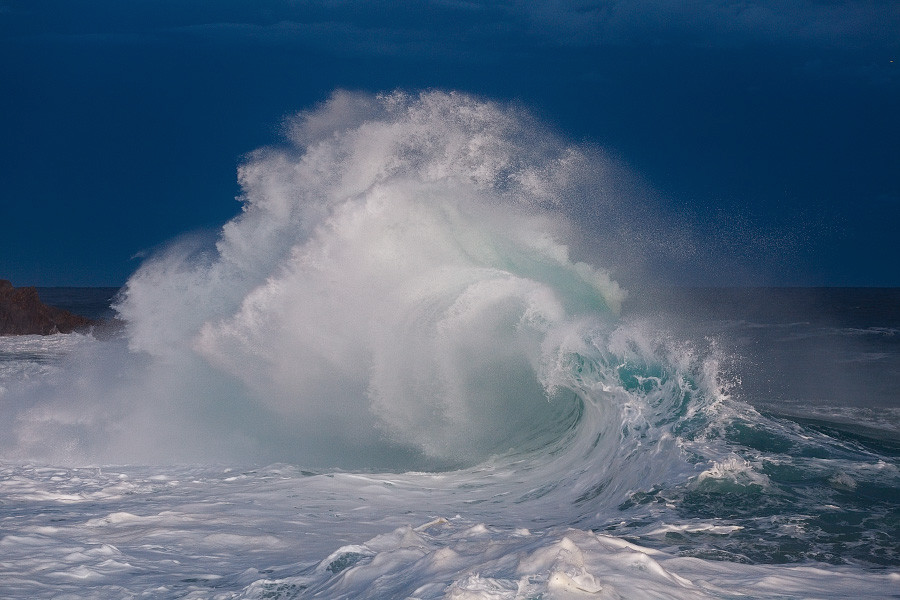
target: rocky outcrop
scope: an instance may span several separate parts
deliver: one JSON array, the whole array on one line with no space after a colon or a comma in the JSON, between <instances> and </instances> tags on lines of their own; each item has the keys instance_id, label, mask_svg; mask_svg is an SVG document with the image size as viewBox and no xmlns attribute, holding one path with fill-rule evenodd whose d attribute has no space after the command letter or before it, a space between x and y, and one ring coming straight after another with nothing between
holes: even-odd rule
<instances>
[{"instance_id":1,"label":"rocky outcrop","mask_svg":"<svg viewBox=\"0 0 900 600\"><path fill-rule=\"evenodd\" d=\"M37 291L34 287L15 288L9 281L0 280L0 335L24 335L33 334L46 335L58 333L69 333L76 330L85 329L94 324L93 320L73 314L68 311L44 304L39 298Z\"/></svg>"}]
</instances>

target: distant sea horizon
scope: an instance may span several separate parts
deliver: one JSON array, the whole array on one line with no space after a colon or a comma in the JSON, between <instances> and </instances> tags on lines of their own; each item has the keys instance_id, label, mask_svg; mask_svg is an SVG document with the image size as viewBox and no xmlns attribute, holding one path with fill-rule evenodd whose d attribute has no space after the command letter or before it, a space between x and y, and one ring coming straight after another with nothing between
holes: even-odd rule
<instances>
[{"instance_id":1,"label":"distant sea horizon","mask_svg":"<svg viewBox=\"0 0 900 600\"><path fill-rule=\"evenodd\" d=\"M756 406L789 410L791 405L822 405L900 409L900 287L722 286L662 286L635 291L626 299L620 318L648 320L657 327L683 339L715 341L733 363L730 373L740 381L739 394ZM122 288L107 286L36 287L43 302L93 319L110 319L116 316L112 305Z\"/></svg>"}]
</instances>

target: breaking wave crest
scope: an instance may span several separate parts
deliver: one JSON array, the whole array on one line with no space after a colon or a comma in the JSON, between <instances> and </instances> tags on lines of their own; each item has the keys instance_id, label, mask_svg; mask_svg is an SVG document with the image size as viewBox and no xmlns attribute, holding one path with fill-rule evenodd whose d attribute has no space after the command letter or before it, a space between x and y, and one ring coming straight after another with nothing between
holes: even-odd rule
<instances>
[{"instance_id":1,"label":"breaking wave crest","mask_svg":"<svg viewBox=\"0 0 900 600\"><path fill-rule=\"evenodd\" d=\"M675 444L671 427L716 404L722 395L713 362L617 316L627 292L604 270L575 257L580 222L591 205L591 224L602 225L594 248L612 256L630 249L622 214L629 211L624 197L611 194L618 168L598 150L570 145L522 110L455 93L365 95L339 92L318 108L287 120L283 144L254 151L239 169L242 211L214 237L182 237L145 262L129 280L115 308L126 325L124 339L76 353L69 375L61 375L55 392L35 391L33 404L24 401L12 438L19 455L67 462L143 463L221 460L282 461L311 466L389 470L440 470L476 465L499 455L520 459L529 453L558 456L547 469L578 474L588 468L618 475L623 490L650 468L666 478L684 471L679 453L660 449ZM635 470L624 463L655 447L662 459ZM595 496L611 482L591 476L583 493ZM79 385L71 389L71 371L78 371Z\"/></svg>"},{"instance_id":2,"label":"breaking wave crest","mask_svg":"<svg viewBox=\"0 0 900 600\"><path fill-rule=\"evenodd\" d=\"M740 562L856 561L896 565L896 493L900 479L890 447L762 415L732 398L715 344L693 345L667 337L665 326L619 316L628 294L600 264L625 269L654 227L648 214L636 222L633 202L613 193L620 170L597 150L570 145L519 109L452 93L362 95L340 92L318 108L288 120L283 145L257 150L240 167L242 211L213 237L185 236L152 257L130 278L115 308L126 326L121 337L101 342L76 335L65 365L27 366L0 380L0 395L10 417L0 428L0 451L6 459L66 464L283 463L330 472L305 485L342 490L342 506L378 488L377 510L399 517L426 494L428 518L469 511L485 522L515 522L520 527L589 529L691 557ZM364 566L373 555L370 549L329 556L315 577L354 565ZM315 473L287 468L300 481ZM589 222L595 237L585 237L581 221ZM14 352L32 353L33 339Z\"/></svg>"}]
</instances>

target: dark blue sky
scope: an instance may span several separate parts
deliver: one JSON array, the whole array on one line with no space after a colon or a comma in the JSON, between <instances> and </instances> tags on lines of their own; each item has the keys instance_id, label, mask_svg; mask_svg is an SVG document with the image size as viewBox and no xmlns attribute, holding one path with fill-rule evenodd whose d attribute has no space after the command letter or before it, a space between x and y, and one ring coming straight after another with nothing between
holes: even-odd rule
<instances>
[{"instance_id":1,"label":"dark blue sky","mask_svg":"<svg viewBox=\"0 0 900 600\"><path fill-rule=\"evenodd\" d=\"M670 273L671 284L900 285L900 3L894 1L640 2L458 1L228 1L0 0L0 276L20 285L120 285L139 264L139 256L185 231L216 228L238 212L236 168L245 152L278 141L282 118L325 99L334 88L373 91L433 88L455 89L524 105L574 141L598 144L626 162L651 192L648 210L671 215L673 226L693 228L695 238L708 240L707 256L725 255L747 267L726 272L709 267Z\"/></svg>"}]
</instances>

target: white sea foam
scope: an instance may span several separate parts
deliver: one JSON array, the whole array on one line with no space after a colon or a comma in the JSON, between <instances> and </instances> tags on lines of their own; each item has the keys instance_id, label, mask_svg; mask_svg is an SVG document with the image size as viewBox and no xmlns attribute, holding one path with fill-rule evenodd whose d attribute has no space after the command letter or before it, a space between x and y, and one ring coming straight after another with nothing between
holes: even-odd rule
<instances>
[{"instance_id":1,"label":"white sea foam","mask_svg":"<svg viewBox=\"0 0 900 600\"><path fill-rule=\"evenodd\" d=\"M158 482L159 469L39 469L7 466L0 473L0 487L14 486L36 499L6 500L5 533L0 542L0 594L4 597L52 598L152 597L163 598L475 598L715 598L746 593L756 598L876 598L891 595L900 575L889 570L873 571L823 565L753 565L697 559L640 546L617 537L562 525L527 529L508 525L532 521L529 507L509 503L501 520L470 505L467 515L432 519L428 515L460 507L471 497L465 488L428 491L423 476L305 475L295 468L284 466L236 473L213 469L165 468L166 483ZM82 496L80 502L56 499L62 489L77 489ZM707 526L668 526L669 531L704 532ZM130 494L114 490L124 480L134 484ZM728 536L726 529L712 527L713 535Z\"/></svg>"}]
</instances>

